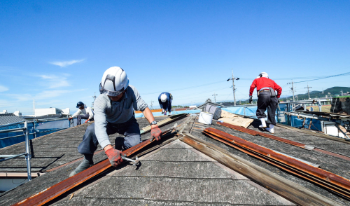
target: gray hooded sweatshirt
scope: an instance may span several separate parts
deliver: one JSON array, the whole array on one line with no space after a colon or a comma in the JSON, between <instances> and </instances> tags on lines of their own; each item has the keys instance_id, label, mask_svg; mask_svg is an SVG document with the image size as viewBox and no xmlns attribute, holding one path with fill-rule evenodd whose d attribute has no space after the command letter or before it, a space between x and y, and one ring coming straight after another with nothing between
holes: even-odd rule
<instances>
[{"instance_id":1,"label":"gray hooded sweatshirt","mask_svg":"<svg viewBox=\"0 0 350 206\"><path fill-rule=\"evenodd\" d=\"M138 93L137 89L134 86L130 85L127 88L123 98L120 102L112 102L106 94L100 94L96 99L94 105L95 117L95 133L98 141L102 148L110 144L109 138L107 134L107 128L106 130L107 123L111 123L115 124L124 123L130 119L134 115L134 111L138 110L143 112L148 106Z\"/></svg>"}]
</instances>

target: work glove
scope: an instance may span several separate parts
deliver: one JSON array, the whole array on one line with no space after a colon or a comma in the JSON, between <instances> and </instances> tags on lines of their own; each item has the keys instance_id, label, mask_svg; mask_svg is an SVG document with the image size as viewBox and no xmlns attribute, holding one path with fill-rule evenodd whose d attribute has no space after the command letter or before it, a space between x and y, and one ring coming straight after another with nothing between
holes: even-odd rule
<instances>
[{"instance_id":1,"label":"work glove","mask_svg":"<svg viewBox=\"0 0 350 206\"><path fill-rule=\"evenodd\" d=\"M86 120L85 123L86 123L90 120Z\"/></svg>"},{"instance_id":2,"label":"work glove","mask_svg":"<svg viewBox=\"0 0 350 206\"><path fill-rule=\"evenodd\" d=\"M105 152L112 166L115 167L122 163L123 159L122 161L121 155L121 151L117 150L113 148L111 148L106 151Z\"/></svg>"},{"instance_id":3,"label":"work glove","mask_svg":"<svg viewBox=\"0 0 350 206\"><path fill-rule=\"evenodd\" d=\"M251 104L252 100L252 96L249 96L249 104Z\"/></svg>"},{"instance_id":4,"label":"work glove","mask_svg":"<svg viewBox=\"0 0 350 206\"><path fill-rule=\"evenodd\" d=\"M160 134L161 136L161 131L159 127L156 125L151 129L151 136L155 138L157 141L161 139Z\"/></svg>"}]
</instances>

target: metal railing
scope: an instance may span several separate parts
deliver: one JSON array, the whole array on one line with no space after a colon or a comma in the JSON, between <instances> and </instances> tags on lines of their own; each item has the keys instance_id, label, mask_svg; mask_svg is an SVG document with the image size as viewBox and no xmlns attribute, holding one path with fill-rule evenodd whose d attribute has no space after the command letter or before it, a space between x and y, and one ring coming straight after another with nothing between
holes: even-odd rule
<instances>
[{"instance_id":1,"label":"metal railing","mask_svg":"<svg viewBox=\"0 0 350 206\"><path fill-rule=\"evenodd\" d=\"M67 118L48 118L44 119L33 119L30 121L25 120L23 121L8 124L4 125L1 125L0 128L8 127L19 125L19 127L17 128L10 128L2 130L0 129L0 133L14 133L14 136L0 137L0 141L3 140L20 137L24 136L25 138L25 145L26 151L25 153L9 155L0 155L0 162L23 156L24 156L26 161L27 167L28 180L30 181L32 179L31 176L31 166L30 161L32 157L32 155L30 151L30 136L31 134L34 139L39 135L40 137L42 133L50 133L66 129L71 127L74 126L74 120L68 120L68 127L66 128L59 128L51 129L48 131L41 131L37 130L36 125L37 123L42 122L50 122L62 120L67 120ZM21 132L22 130L23 134L18 134L18 132ZM30 131L31 130L34 132L30 133ZM28 126L32 124L34 125L30 126ZM32 129L29 128L31 127Z\"/></svg>"},{"instance_id":2,"label":"metal railing","mask_svg":"<svg viewBox=\"0 0 350 206\"><path fill-rule=\"evenodd\" d=\"M30 164L31 157L29 145L29 139L28 122L26 121L21 121L23 122L19 122L5 125L0 126L1 127L5 127L16 124L20 124L20 123L24 122L24 127L12 129L0 130L0 133L8 132L23 131L25 138L25 145L26 151L25 153L10 155L0 155L0 158L4 158L5 159L0 159L0 162L12 159L17 157L24 156L25 156L26 163L27 165L27 170L28 180L31 181L31 162ZM10 137L8 138L12 138L14 137ZM21 136L23 136L22 134Z\"/></svg>"}]
</instances>

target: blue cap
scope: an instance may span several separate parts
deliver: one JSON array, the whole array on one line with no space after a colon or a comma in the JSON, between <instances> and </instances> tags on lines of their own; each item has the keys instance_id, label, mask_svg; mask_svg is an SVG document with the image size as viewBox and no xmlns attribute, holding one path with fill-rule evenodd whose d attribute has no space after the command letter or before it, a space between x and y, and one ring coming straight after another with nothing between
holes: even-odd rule
<instances>
[{"instance_id":1,"label":"blue cap","mask_svg":"<svg viewBox=\"0 0 350 206\"><path fill-rule=\"evenodd\" d=\"M81 107L79 106L84 106L84 103L80 101L77 103L76 109L77 108Z\"/></svg>"}]
</instances>

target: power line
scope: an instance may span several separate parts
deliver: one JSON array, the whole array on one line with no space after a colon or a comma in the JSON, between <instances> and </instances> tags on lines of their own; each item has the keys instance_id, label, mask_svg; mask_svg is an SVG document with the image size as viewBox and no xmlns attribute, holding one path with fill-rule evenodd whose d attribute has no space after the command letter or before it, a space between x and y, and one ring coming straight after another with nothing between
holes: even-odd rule
<instances>
[{"instance_id":1,"label":"power line","mask_svg":"<svg viewBox=\"0 0 350 206\"><path fill-rule=\"evenodd\" d=\"M314 81L318 80L323 79L334 77L346 75L350 75L350 72L346 72L348 73L345 73L334 75L327 76L323 77L310 80L301 81L297 82L293 82L296 83L300 83L305 82Z\"/></svg>"},{"instance_id":2,"label":"power line","mask_svg":"<svg viewBox=\"0 0 350 206\"><path fill-rule=\"evenodd\" d=\"M221 81L219 81L205 84L196 86L187 87L179 89L166 89L168 90L175 91L179 91L183 90L196 88L210 85L219 83L223 83L225 81L223 80ZM346 72L348 73L344 73L335 75L319 77L316 78L311 80L308 80L296 82L293 83L299 83L303 82L314 81L318 80L323 79L345 75L350 75L350 72ZM297 77L279 78L274 78L274 80L282 80L299 79L308 79L316 76L310 76L308 77ZM145 95L156 94L161 93L161 91L159 92L144 93L141 95ZM253 78L238 78L241 80L253 80ZM237 87L236 85L235 88Z\"/></svg>"}]
</instances>

